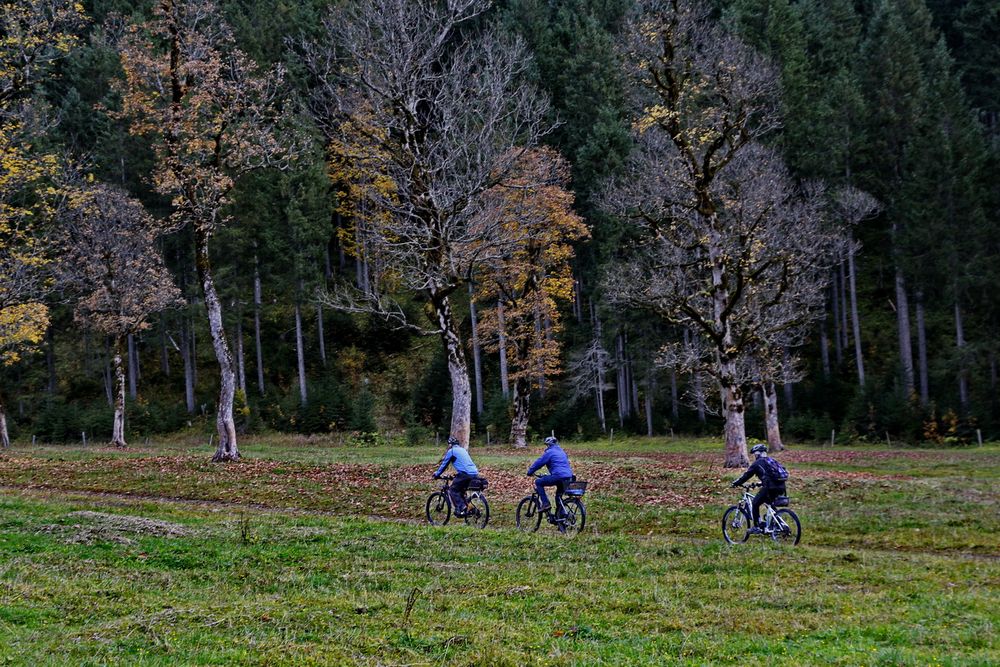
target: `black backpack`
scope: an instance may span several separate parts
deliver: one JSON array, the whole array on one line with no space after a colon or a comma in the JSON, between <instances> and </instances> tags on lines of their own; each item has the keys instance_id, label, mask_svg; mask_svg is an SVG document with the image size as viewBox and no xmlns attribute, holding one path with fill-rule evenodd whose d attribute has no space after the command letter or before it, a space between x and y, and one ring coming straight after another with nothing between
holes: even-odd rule
<instances>
[{"instance_id":1,"label":"black backpack","mask_svg":"<svg viewBox=\"0 0 1000 667\"><path fill-rule=\"evenodd\" d=\"M772 481L786 481L789 477L789 473L778 461L770 457L765 457L761 459L762 465L767 474L767 477Z\"/></svg>"}]
</instances>

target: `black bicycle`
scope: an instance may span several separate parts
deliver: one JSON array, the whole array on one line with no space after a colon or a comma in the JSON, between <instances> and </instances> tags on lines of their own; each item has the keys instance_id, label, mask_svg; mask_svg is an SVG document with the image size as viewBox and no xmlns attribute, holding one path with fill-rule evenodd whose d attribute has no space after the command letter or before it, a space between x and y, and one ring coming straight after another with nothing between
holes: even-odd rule
<instances>
[{"instance_id":1,"label":"black bicycle","mask_svg":"<svg viewBox=\"0 0 1000 667\"><path fill-rule=\"evenodd\" d=\"M466 492L462 496L466 504L466 510L464 514L455 513L456 518L463 518L466 524L480 528L485 528L490 518L490 511L485 492L488 483L486 479L481 477L476 477L471 480ZM453 514L452 503L450 497L451 482L455 477L442 475L440 479L445 480L441 490L431 493L426 504L426 518L431 525L446 525Z\"/></svg>"},{"instance_id":2,"label":"black bicycle","mask_svg":"<svg viewBox=\"0 0 1000 667\"><path fill-rule=\"evenodd\" d=\"M586 509L581 499L586 492L587 482L574 480L556 488L554 512L551 508L548 512L541 511L541 502L537 490L519 502L516 512L516 526L523 532L534 532L539 529L543 514L562 533L574 536L584 529L586 521Z\"/></svg>"},{"instance_id":3,"label":"black bicycle","mask_svg":"<svg viewBox=\"0 0 1000 667\"><path fill-rule=\"evenodd\" d=\"M795 512L787 508L790 500L785 496L779 496L770 504L761 504L761 516L764 520L763 534L769 536L776 542L798 545L801 535L801 524ZM763 486L759 482L747 485L741 485L743 492L739 503L728 508L724 513L722 520L723 535L727 543L733 544L746 542L750 533L753 495L750 490ZM783 508L775 510L775 507Z\"/></svg>"}]
</instances>

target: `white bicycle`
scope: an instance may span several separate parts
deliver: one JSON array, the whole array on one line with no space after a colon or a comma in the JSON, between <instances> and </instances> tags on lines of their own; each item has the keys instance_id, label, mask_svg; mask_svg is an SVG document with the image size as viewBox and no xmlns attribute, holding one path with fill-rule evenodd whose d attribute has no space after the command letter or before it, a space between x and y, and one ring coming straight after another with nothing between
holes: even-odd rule
<instances>
[{"instance_id":1,"label":"white bicycle","mask_svg":"<svg viewBox=\"0 0 1000 667\"><path fill-rule=\"evenodd\" d=\"M779 496L771 504L763 503L760 508L764 522L763 535L769 536L776 542L798 545L801 535L801 524L795 512L787 508L790 500L785 496ZM730 507L723 513L722 524L723 535L727 543L734 544L746 542L752 525L751 514L752 501L754 497L750 490L763 486L759 483L740 485L744 492L738 504Z\"/></svg>"}]
</instances>

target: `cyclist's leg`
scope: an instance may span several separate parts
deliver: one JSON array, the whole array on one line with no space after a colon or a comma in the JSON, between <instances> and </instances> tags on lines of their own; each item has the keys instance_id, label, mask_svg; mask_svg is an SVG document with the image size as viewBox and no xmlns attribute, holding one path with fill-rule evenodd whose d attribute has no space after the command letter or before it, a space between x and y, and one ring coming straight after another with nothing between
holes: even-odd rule
<instances>
[{"instance_id":1,"label":"cyclist's leg","mask_svg":"<svg viewBox=\"0 0 1000 667\"><path fill-rule=\"evenodd\" d=\"M770 492L768 488L761 488L754 497L751 505L752 527L756 527L760 525L760 506L764 503L768 501Z\"/></svg>"},{"instance_id":2,"label":"cyclist's leg","mask_svg":"<svg viewBox=\"0 0 1000 667\"><path fill-rule=\"evenodd\" d=\"M465 513L466 505L464 495L473 477L459 471L452 482L450 489L452 504L458 514Z\"/></svg>"},{"instance_id":3,"label":"cyclist's leg","mask_svg":"<svg viewBox=\"0 0 1000 667\"><path fill-rule=\"evenodd\" d=\"M535 484L536 492L538 493L541 505L540 510L547 511L551 505L545 491L545 486L554 486L558 482L560 478L550 475L545 475L535 480Z\"/></svg>"},{"instance_id":4,"label":"cyclist's leg","mask_svg":"<svg viewBox=\"0 0 1000 667\"><path fill-rule=\"evenodd\" d=\"M559 519L562 515L562 502L566 486L570 482L575 478L560 478L555 485L556 507L557 510L556 515Z\"/></svg>"}]
</instances>

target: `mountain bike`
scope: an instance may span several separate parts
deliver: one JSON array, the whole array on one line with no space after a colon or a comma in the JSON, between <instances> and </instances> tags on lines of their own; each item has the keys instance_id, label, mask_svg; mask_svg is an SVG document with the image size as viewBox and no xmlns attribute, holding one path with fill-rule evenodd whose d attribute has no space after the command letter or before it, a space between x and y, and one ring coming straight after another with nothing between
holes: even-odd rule
<instances>
[{"instance_id":1,"label":"mountain bike","mask_svg":"<svg viewBox=\"0 0 1000 667\"><path fill-rule=\"evenodd\" d=\"M481 477L476 477L471 480L466 492L462 496L466 504L466 511L462 514L454 513L454 517L464 519L465 523L478 528L485 528L490 518L490 511L485 492L488 483L486 479ZM444 481L441 490L431 493L427 501L425 511L428 522L433 525L446 525L449 521L453 514L452 504L450 494L451 482L455 477L442 475L439 479Z\"/></svg>"},{"instance_id":2,"label":"mountain bike","mask_svg":"<svg viewBox=\"0 0 1000 667\"><path fill-rule=\"evenodd\" d=\"M798 545L801 535L801 524L795 512L787 508L789 501L786 496L779 496L770 504L765 503L760 506L761 514L764 520L763 534L768 535L776 542ZM723 513L722 524L723 536L728 544L744 543L748 539L751 526L751 511L753 496L750 491L763 485L759 483L740 485L744 492L738 504L730 507Z\"/></svg>"},{"instance_id":3,"label":"mountain bike","mask_svg":"<svg viewBox=\"0 0 1000 667\"><path fill-rule=\"evenodd\" d=\"M574 480L556 488L554 514L551 509L547 512L541 511L541 502L537 490L519 502L516 512L516 526L523 532L536 532L541 524L542 516L546 515L549 522L556 526L561 534L575 535L582 531L586 523L586 509L581 499L586 492L587 482L579 481ZM536 479L540 475L533 475Z\"/></svg>"}]
</instances>

